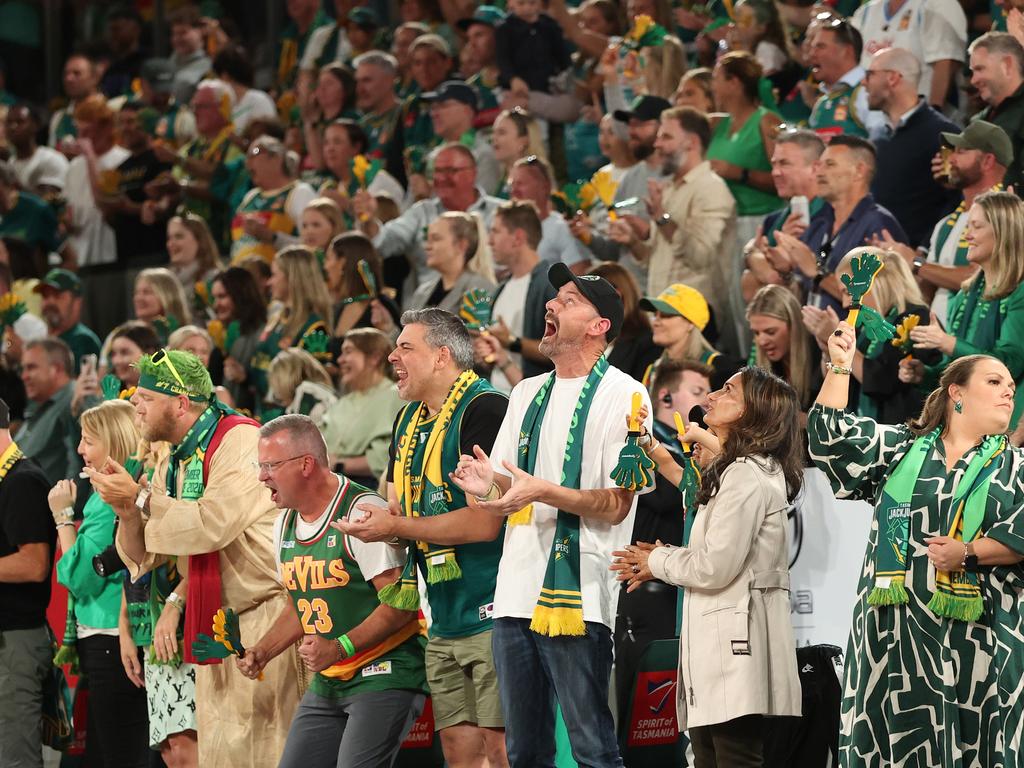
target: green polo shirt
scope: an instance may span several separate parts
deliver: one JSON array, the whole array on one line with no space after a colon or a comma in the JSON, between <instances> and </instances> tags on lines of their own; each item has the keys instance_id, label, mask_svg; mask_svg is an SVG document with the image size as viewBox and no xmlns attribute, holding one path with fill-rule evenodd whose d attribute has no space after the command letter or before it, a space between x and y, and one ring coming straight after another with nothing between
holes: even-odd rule
<instances>
[{"instance_id":1,"label":"green polo shirt","mask_svg":"<svg viewBox=\"0 0 1024 768\"><path fill-rule=\"evenodd\" d=\"M59 338L67 344L74 355L76 376L80 371L81 360L84 355L91 354L100 355L101 344L96 334L85 325L80 322L63 333L59 334Z\"/></svg>"},{"instance_id":2,"label":"green polo shirt","mask_svg":"<svg viewBox=\"0 0 1024 768\"><path fill-rule=\"evenodd\" d=\"M71 381L45 402L30 402L26 408L25 419L14 439L24 454L33 459L39 464L50 483L55 483L60 479L74 478L83 466L77 450L80 439L80 428L76 419L71 416L70 405L74 389L74 381Z\"/></svg>"}]
</instances>

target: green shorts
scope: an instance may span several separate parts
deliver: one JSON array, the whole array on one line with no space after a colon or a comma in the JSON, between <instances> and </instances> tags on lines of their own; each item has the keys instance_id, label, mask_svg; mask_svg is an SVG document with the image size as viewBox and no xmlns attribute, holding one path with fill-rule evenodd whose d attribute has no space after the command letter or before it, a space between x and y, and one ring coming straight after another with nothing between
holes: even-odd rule
<instances>
[{"instance_id":1,"label":"green shorts","mask_svg":"<svg viewBox=\"0 0 1024 768\"><path fill-rule=\"evenodd\" d=\"M491 647L491 630L461 638L430 638L425 653L426 675L431 694L435 725L437 731L464 722L487 728L504 728L504 723Z\"/></svg>"}]
</instances>

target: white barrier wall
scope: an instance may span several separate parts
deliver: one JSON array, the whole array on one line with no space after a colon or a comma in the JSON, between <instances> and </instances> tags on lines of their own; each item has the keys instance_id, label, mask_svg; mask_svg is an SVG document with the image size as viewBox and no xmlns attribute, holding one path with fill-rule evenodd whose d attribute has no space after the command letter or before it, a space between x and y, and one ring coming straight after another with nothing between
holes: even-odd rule
<instances>
[{"instance_id":1,"label":"white barrier wall","mask_svg":"<svg viewBox=\"0 0 1024 768\"><path fill-rule=\"evenodd\" d=\"M834 498L829 482L817 468L806 469L804 489L793 510L789 514L792 618L797 644L801 646L824 643L836 645L846 651L853 605L863 562L873 510L867 502L838 500Z\"/></svg>"}]
</instances>

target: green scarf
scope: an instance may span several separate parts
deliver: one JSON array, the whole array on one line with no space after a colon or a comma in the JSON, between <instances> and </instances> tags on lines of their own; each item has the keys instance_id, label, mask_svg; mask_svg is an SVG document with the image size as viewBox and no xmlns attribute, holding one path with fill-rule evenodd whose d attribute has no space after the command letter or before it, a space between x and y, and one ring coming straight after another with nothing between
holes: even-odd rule
<instances>
[{"instance_id":1,"label":"green scarf","mask_svg":"<svg viewBox=\"0 0 1024 768\"><path fill-rule=\"evenodd\" d=\"M420 439L420 425L428 419L426 404L413 403L406 407L399 419L394 465L394 480L401 510L409 518L447 513L454 502L453 492L447 481L444 466L455 468L460 452L457 428L465 409L476 396L491 389L490 384L469 370L463 372L452 385L441 408L433 422L422 453L422 465L417 472L413 465ZM378 596L382 603L403 610L414 610L419 604L415 551L411 547L400 580L381 589ZM427 580L430 584L461 579L463 574L457 561L454 546L439 546L424 542L416 542L426 561Z\"/></svg>"},{"instance_id":2,"label":"green scarf","mask_svg":"<svg viewBox=\"0 0 1024 768\"><path fill-rule=\"evenodd\" d=\"M585 634L580 581L579 516L558 509L556 527L543 584L530 626L534 632L552 637L562 635L581 636ZM562 469L561 486L579 489L582 471L584 433L590 408L599 385L609 366L603 355L598 360L587 377L574 410L567 437ZM553 371L543 383L527 409L521 428L517 463L519 468L532 475L535 469L543 419L547 409L555 376Z\"/></svg>"},{"instance_id":3,"label":"green scarf","mask_svg":"<svg viewBox=\"0 0 1024 768\"><path fill-rule=\"evenodd\" d=\"M985 291L985 274L981 272L966 290L962 290L951 297L948 310L949 324L949 333L956 338L964 340L980 349L993 349L999 336L1003 319L1007 312L1009 296L1002 299L985 299L983 295Z\"/></svg>"},{"instance_id":4,"label":"green scarf","mask_svg":"<svg viewBox=\"0 0 1024 768\"><path fill-rule=\"evenodd\" d=\"M875 554L875 586L867 599L870 605L888 605L905 604L910 600L905 588L912 497L924 462L930 453L940 432L938 428L928 434L917 438L885 483L876 513L879 525L879 542ZM992 474L998 469L999 462L993 460L1006 449L1006 436L988 436L982 443L957 485L952 502L954 513L947 536L960 541L972 541L979 537ZM936 590L927 606L937 615L964 621L975 621L982 615L983 603L976 573L965 571L949 572L939 571L936 576Z\"/></svg>"}]
</instances>

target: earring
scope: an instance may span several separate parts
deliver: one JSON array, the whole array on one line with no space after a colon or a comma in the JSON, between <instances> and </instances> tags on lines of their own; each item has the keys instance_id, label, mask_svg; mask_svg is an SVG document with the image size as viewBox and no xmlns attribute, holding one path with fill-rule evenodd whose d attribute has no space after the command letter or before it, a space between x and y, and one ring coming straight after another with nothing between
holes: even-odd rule
<instances>
[{"instance_id":1,"label":"earring","mask_svg":"<svg viewBox=\"0 0 1024 768\"><path fill-rule=\"evenodd\" d=\"M954 411L959 414L963 412L963 405L962 400L957 400L954 404Z\"/></svg>"}]
</instances>

